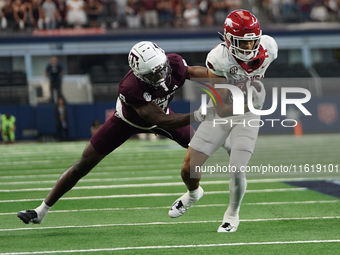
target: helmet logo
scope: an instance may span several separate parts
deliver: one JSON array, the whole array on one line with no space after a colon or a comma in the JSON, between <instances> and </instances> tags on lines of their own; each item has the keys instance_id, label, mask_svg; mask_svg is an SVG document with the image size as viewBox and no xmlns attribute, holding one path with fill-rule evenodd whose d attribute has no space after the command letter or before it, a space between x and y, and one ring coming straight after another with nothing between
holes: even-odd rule
<instances>
[{"instance_id":1,"label":"helmet logo","mask_svg":"<svg viewBox=\"0 0 340 255\"><path fill-rule=\"evenodd\" d=\"M226 18L225 23L225 25L231 27L232 29L233 25L233 21L229 18Z\"/></svg>"},{"instance_id":2,"label":"helmet logo","mask_svg":"<svg viewBox=\"0 0 340 255\"><path fill-rule=\"evenodd\" d=\"M138 69L139 67L139 61L138 63L139 57L137 56L132 52L130 52L129 59L130 57L130 62L129 60L131 67L133 67Z\"/></svg>"},{"instance_id":3,"label":"helmet logo","mask_svg":"<svg viewBox=\"0 0 340 255\"><path fill-rule=\"evenodd\" d=\"M256 25L257 21L258 20L254 17L252 17L252 19L253 23L251 25L252 27Z\"/></svg>"}]
</instances>

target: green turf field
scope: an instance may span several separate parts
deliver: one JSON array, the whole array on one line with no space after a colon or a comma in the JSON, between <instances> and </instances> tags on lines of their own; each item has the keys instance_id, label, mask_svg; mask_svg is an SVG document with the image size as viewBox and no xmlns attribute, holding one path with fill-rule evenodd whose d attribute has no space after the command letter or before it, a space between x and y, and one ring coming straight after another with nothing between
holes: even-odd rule
<instances>
[{"instance_id":1,"label":"green turf field","mask_svg":"<svg viewBox=\"0 0 340 255\"><path fill-rule=\"evenodd\" d=\"M306 175L283 175L259 176L248 180L247 192L243 201L240 214L240 225L236 233L216 233L228 204L228 178L204 178L201 183L206 193L204 197L181 217L176 219L169 218L167 213L170 206L186 189L180 178L180 168L186 151L169 140L161 140L155 142L131 140L106 158L54 206L41 225L25 225L15 216L19 210L33 209L40 204L64 169L74 163L79 158L86 142L56 143L19 143L7 146L0 144L0 255L11 254L208 254L340 254L340 202L338 198L283 183L288 178L323 178L322 174ZM340 133L327 135L306 135L299 139L292 136L260 136L253 156L249 165L270 164L274 165L307 164L329 164L340 165L339 151ZM336 179L340 175L333 172L329 178ZM222 157L228 159L223 151Z\"/></svg>"}]
</instances>

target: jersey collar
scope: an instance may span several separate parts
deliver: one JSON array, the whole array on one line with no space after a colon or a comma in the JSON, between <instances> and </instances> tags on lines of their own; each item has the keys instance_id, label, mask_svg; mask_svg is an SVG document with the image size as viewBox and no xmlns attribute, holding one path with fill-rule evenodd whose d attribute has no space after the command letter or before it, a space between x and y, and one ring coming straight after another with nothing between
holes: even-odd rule
<instances>
[{"instance_id":1,"label":"jersey collar","mask_svg":"<svg viewBox=\"0 0 340 255\"><path fill-rule=\"evenodd\" d=\"M250 66L245 62L239 59L234 56L234 57L237 62L248 74L258 69L263 63L266 58L270 56L267 54L267 50L263 49L262 45L260 45L259 49L259 53L257 57L254 61L256 61L258 62L254 65ZM258 60L260 61L257 61Z\"/></svg>"}]
</instances>

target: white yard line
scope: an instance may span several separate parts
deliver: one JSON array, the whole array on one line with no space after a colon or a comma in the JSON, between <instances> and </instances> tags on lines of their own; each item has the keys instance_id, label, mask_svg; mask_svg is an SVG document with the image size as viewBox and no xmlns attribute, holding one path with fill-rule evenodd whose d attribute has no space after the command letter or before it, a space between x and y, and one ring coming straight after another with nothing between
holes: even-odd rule
<instances>
[{"instance_id":1,"label":"white yard line","mask_svg":"<svg viewBox=\"0 0 340 255\"><path fill-rule=\"evenodd\" d=\"M159 180L176 179L180 179L180 176L150 176L148 177L135 177L111 178L107 178L97 179L99 178L93 179L81 179L78 183L98 182L104 182L125 181L144 180ZM52 183L52 184L56 183L57 179L52 179L54 180L34 181L30 181L10 182L0 182L0 185L20 185L25 184L23 185L30 184L47 184Z\"/></svg>"},{"instance_id":2,"label":"white yard line","mask_svg":"<svg viewBox=\"0 0 340 255\"><path fill-rule=\"evenodd\" d=\"M176 173L180 172L179 171L179 168L173 169L169 169L163 170L165 169L153 170L134 171L137 169L132 169L131 167L125 166L124 167L125 168L119 167L123 169L128 169L124 171L114 171L104 172L106 171L97 172L95 171L91 173L91 176L95 176L116 175L122 175L120 174L127 175L128 172L130 174L128 175L133 175L132 172L135 174L136 172L143 174L143 175L152 174ZM0 180L4 180L9 179L9 180L20 179L25 179L25 180L29 178L33 179L34 178L38 179L45 178L52 178L56 177L57 179L61 175L63 171L59 172L61 173L55 174L46 174L26 175L25 174L19 175L12 175L0 176ZM100 167L96 167L96 170L99 171ZM56 178L55 181L57 180Z\"/></svg>"},{"instance_id":3,"label":"white yard line","mask_svg":"<svg viewBox=\"0 0 340 255\"><path fill-rule=\"evenodd\" d=\"M180 178L180 176L171 176L159 176L133 177L111 178L81 179L78 183L87 182L99 182L120 181L143 180L164 180L171 179ZM247 183L269 183L295 181L308 181L323 180L327 180L331 182L334 181L334 178L269 178L267 179L247 179ZM36 181L26 181L4 182L0 182L0 185L10 185L33 184L38 184L55 183L57 179L50 179L52 180ZM201 184L211 183L213 181L200 181ZM3 177L7 177L3 179L9 179L17 176L2 176ZM224 181L227 185L230 181ZM39 175L34 175L35 177L39 177ZM56 174L56 176L60 176L60 174ZM23 175L18 177L23 178ZM48 176L47 174L43 176ZM0 178L1 179L1 175Z\"/></svg>"},{"instance_id":4,"label":"white yard line","mask_svg":"<svg viewBox=\"0 0 340 255\"><path fill-rule=\"evenodd\" d=\"M138 170L143 169L144 172L153 171L151 170L163 168L162 167L162 165L166 164L167 170L171 169L175 170L180 171L180 164L173 164L163 163L165 162L158 164L148 164L148 169L145 169L145 166L140 163L136 162L133 163L135 164L127 165L113 165L115 166L110 165L106 166L102 164L101 165L96 167L96 170L104 171L107 170L112 170L112 172L116 172L119 170ZM50 168L34 170L30 170L26 169L15 170L15 175L26 175L33 174L38 173L37 177L38 176L43 173L47 174L56 173L56 172L61 174L61 173L65 171L66 169L65 167L62 167L58 168ZM13 171L8 171L4 170L4 169L8 169L10 167L7 167L3 169L1 167L0 171L2 175L9 175L13 173ZM58 162L59 165L60 161L55 160L54 159L53 163ZM14 170L16 166L10 165L13 170L14 167ZM23 164L26 165L31 165L31 163L27 162L29 163ZM69 163L66 165L70 165Z\"/></svg>"},{"instance_id":5,"label":"white yard line","mask_svg":"<svg viewBox=\"0 0 340 255\"><path fill-rule=\"evenodd\" d=\"M74 190L80 190L99 189L103 189L126 188L132 188L149 187L172 186L184 186L184 182L166 182L162 183L158 183L130 184L122 184L108 185L86 186L77 186L72 189ZM296 181L307 180L305 179L256 179L254 180L247 180L247 183L264 183L275 182L292 181ZM0 189L0 193L19 192L42 191L48 191L52 188L37 188L15 189ZM117 180L121 179L130 180L143 180L162 179L163 177L133 177L131 178L109 178L109 180ZM218 181L201 181L200 184L203 185L225 184L229 184L229 181L224 180ZM12 182L18 184L25 184L25 182ZM163 179L170 178L175 178L170 176L168 176ZM90 179L82 181L85 182L90 182ZM91 179L93 180L99 181L102 179ZM45 183L43 182L35 182L38 183ZM50 181L54 183L57 181ZM31 181L26 183L32 183ZM0 183L1 184L7 184L5 183Z\"/></svg>"},{"instance_id":6,"label":"white yard line","mask_svg":"<svg viewBox=\"0 0 340 255\"><path fill-rule=\"evenodd\" d=\"M78 186L71 188L74 190L84 190L101 189L105 189L126 188L133 188L152 187L173 186L184 186L183 182L170 182L166 183L151 183L139 184L141 183L135 184L126 184L108 185L88 186ZM48 191L52 188L31 188L27 189L12 189L0 190L0 193L21 192L40 191ZM224 181L208 181L206 182L202 182L202 184L207 184L205 185L214 184L227 184L230 182Z\"/></svg>"},{"instance_id":7,"label":"white yard line","mask_svg":"<svg viewBox=\"0 0 340 255\"><path fill-rule=\"evenodd\" d=\"M63 213L82 212L103 211L116 211L137 210L147 210L164 209L168 209L171 207L169 206L159 206L157 207L139 207L117 208L97 208L83 209L65 210L61 210L49 211L49 213ZM290 201L284 202L269 202L247 203L243 203L242 206L251 206L278 205L307 204L329 203L339 203L340 201L340 200L323 200L319 201L294 201L288 202ZM204 208L207 207L225 207L228 205L226 204L208 204L204 205L193 205L192 207ZM18 213L16 212L11 212L9 213L0 213L0 216L9 215L15 215Z\"/></svg>"},{"instance_id":8,"label":"white yard line","mask_svg":"<svg viewBox=\"0 0 340 255\"><path fill-rule=\"evenodd\" d=\"M155 197L176 196L183 195L183 193L149 193L145 194L126 194L116 195L96 196L74 197L63 197L58 200L78 200L97 199L118 198L124 198L145 197ZM259 193L280 192L302 191L304 191L308 189L306 188L284 188L280 189L273 189L251 190L247 190L246 193ZM41 201L45 198L38 198L36 199L27 199L5 200L0 200L0 203L24 202L37 201ZM227 194L230 192L228 191L208 191L204 193L205 195L218 194Z\"/></svg>"},{"instance_id":9,"label":"white yard line","mask_svg":"<svg viewBox=\"0 0 340 255\"><path fill-rule=\"evenodd\" d=\"M323 243L338 243L340 242L339 238L334 240L314 240L292 241L286 241L264 242L259 242L237 243L223 243L209 244L187 245L175 245L153 246L122 247L108 248L87 249L71 250L65 250L43 251L17 252L0 253L0 255L26 255L45 254L49 254L72 253L94 252L113 251L136 250L166 249L190 248L200 248L219 247L232 246L267 245L295 244L300 244Z\"/></svg>"},{"instance_id":10,"label":"white yard line","mask_svg":"<svg viewBox=\"0 0 340 255\"><path fill-rule=\"evenodd\" d=\"M193 224L216 223L220 223L220 220L210 220L208 221L189 221L175 222L177 221L171 222L157 222L135 223L118 223L106 224L84 225L72 225L66 226L44 227L39 227L41 226L31 227L18 228L8 229L0 229L0 232L20 231L23 230L38 230L55 229L59 229L82 228L89 228L106 227L129 226L139 226L162 225L166 225L189 224ZM255 222L278 221L301 220L319 220L336 219L340 219L340 216L325 216L323 217L307 217L285 218L277 218L255 219L247 219L239 220L242 222Z\"/></svg>"}]
</instances>

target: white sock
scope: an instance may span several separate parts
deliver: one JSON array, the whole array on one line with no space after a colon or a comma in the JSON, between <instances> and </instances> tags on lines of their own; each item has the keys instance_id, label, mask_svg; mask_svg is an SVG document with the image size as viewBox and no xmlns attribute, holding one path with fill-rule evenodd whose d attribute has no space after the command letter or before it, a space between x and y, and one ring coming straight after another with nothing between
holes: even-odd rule
<instances>
[{"instance_id":1,"label":"white sock","mask_svg":"<svg viewBox=\"0 0 340 255\"><path fill-rule=\"evenodd\" d=\"M186 207L190 206L196 202L202 197L204 193L203 189L199 186L198 188L192 191L186 191L188 192L184 194L181 199L185 207Z\"/></svg>"},{"instance_id":2,"label":"white sock","mask_svg":"<svg viewBox=\"0 0 340 255\"><path fill-rule=\"evenodd\" d=\"M50 209L51 207L47 205L45 205L47 204L43 201L41 205L34 210L36 211L38 215L38 219L39 219L43 220L46 215Z\"/></svg>"},{"instance_id":3,"label":"white sock","mask_svg":"<svg viewBox=\"0 0 340 255\"><path fill-rule=\"evenodd\" d=\"M200 186L196 189L191 191L187 191L189 192L189 196L191 197L195 197L199 196L201 188Z\"/></svg>"},{"instance_id":4,"label":"white sock","mask_svg":"<svg viewBox=\"0 0 340 255\"><path fill-rule=\"evenodd\" d=\"M241 203L246 190L247 184L247 182L245 178L234 178L230 179L229 187L230 194L230 202L228 207L225 213L223 218L223 222L228 222L237 227L239 224L239 212Z\"/></svg>"}]
</instances>

